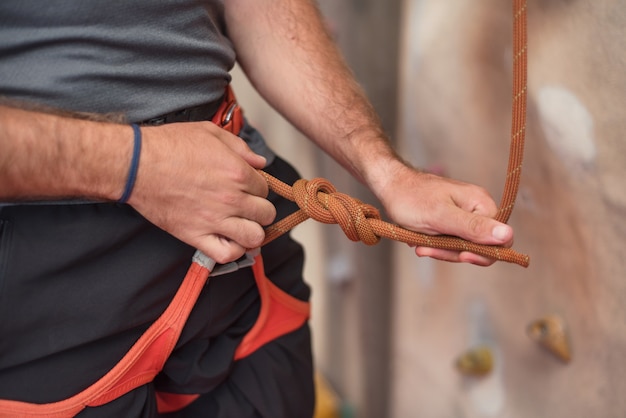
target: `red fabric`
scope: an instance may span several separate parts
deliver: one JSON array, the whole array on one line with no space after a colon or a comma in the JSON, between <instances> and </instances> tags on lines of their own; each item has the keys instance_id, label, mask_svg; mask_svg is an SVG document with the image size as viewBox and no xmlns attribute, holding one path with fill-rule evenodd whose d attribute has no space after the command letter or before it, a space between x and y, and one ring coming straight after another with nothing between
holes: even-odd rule
<instances>
[{"instance_id":1,"label":"red fabric","mask_svg":"<svg viewBox=\"0 0 626 418\"><path fill-rule=\"evenodd\" d=\"M163 392L157 392L157 406L159 413L168 413L177 411L182 409L197 399L201 395L193 394L179 394Z\"/></svg>"},{"instance_id":2,"label":"red fabric","mask_svg":"<svg viewBox=\"0 0 626 418\"><path fill-rule=\"evenodd\" d=\"M265 344L281 336L300 328L308 319L310 315L310 304L295 298L283 291L275 285L266 277L261 256L257 256L253 268L254 273L261 299L261 308L259 316L255 324L242 341L236 350L234 358L238 360L248 356Z\"/></svg>"}]
</instances>

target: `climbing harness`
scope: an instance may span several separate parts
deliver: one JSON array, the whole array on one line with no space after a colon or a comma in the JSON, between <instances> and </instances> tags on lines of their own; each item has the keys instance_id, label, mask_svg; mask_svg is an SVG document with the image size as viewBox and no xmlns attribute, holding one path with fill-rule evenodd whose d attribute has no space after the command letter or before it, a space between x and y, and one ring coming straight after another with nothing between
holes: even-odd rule
<instances>
[{"instance_id":1,"label":"climbing harness","mask_svg":"<svg viewBox=\"0 0 626 418\"><path fill-rule=\"evenodd\" d=\"M215 261L197 251L179 289L167 308L111 370L85 390L67 399L52 403L38 404L9 400L0 400L0 417L72 417L87 407L104 405L141 386L152 381L161 370L173 350L196 300L211 275L229 272L251 264L261 300L261 310L256 322L236 350L234 357L236 361L251 354L266 343L301 327L308 319L310 312L309 303L296 299L280 289L265 276L262 259L258 251L249 254L241 260L216 268ZM289 186L263 171L259 171L265 178L271 190L283 197L296 202L300 209L266 229L265 245L310 217L323 223L337 223L351 240L373 245L384 237L415 245L459 251L468 251L495 259L527 266L530 258L505 247L480 245L453 236L431 236L417 233L383 221L377 209L339 192L326 180L318 178L310 181L300 180ZM514 0L513 103L510 156L504 192L496 220L507 222L516 198L521 173L526 121L526 73L527 57L526 22L526 0ZM213 121L237 135L243 123L243 116L232 92L229 87ZM194 394L179 394L158 392L156 397L159 413L179 411L199 397Z\"/></svg>"},{"instance_id":2,"label":"climbing harness","mask_svg":"<svg viewBox=\"0 0 626 418\"><path fill-rule=\"evenodd\" d=\"M65 418L74 416L87 407L96 407L106 404L139 387L152 381L162 369L173 350L192 310L209 277L229 273L251 265L261 302L260 311L255 323L243 338L234 354L234 360L240 360L250 355L265 344L302 327L310 317L310 303L293 297L271 282L265 275L262 257L258 249L250 251L243 257L235 262L219 265L213 260L199 251L194 254L191 264L176 294L166 309L113 368L101 378L83 391L69 398L55 402L42 404L0 399L0 417L42 417ZM213 123L237 135L243 125L243 115L229 86L220 107L213 118ZM201 395L156 392L157 408L160 413L174 412L183 408L197 399Z\"/></svg>"},{"instance_id":3,"label":"climbing harness","mask_svg":"<svg viewBox=\"0 0 626 418\"><path fill-rule=\"evenodd\" d=\"M87 407L96 407L107 403L142 385L151 382L163 367L176 342L201 290L204 286L215 263L213 260L197 252L184 280L169 306L138 340L121 360L112 369L96 382L81 392L67 399L52 403L38 404L9 400L0 400L0 417L42 417L61 418L74 416Z\"/></svg>"}]
</instances>

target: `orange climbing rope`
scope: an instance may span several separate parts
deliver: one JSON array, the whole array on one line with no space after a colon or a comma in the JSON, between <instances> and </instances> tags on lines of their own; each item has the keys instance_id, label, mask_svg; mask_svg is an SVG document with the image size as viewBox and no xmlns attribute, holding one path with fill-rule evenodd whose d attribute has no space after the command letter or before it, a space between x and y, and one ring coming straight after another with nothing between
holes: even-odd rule
<instances>
[{"instance_id":1,"label":"orange climbing rope","mask_svg":"<svg viewBox=\"0 0 626 418\"><path fill-rule=\"evenodd\" d=\"M266 180L271 190L284 197L297 203L300 209L266 229L265 245L309 218L325 223L332 224L337 223L351 240L364 242L369 245L375 244L383 237L419 246L459 251L467 251L494 259L518 264L525 267L529 266L529 256L504 247L478 244L456 237L444 235L432 236L411 231L382 220L377 209L345 194L337 192L333 185L324 179L318 178L309 181L300 179L291 187L263 171L259 170ZM506 223L510 217L518 191L521 174L524 147L526 116L527 67L526 0L513 0L513 92L511 142L508 167L504 190L496 220Z\"/></svg>"},{"instance_id":2,"label":"orange climbing rope","mask_svg":"<svg viewBox=\"0 0 626 418\"><path fill-rule=\"evenodd\" d=\"M514 0L513 5L513 79L511 136L508 167L504 191L496 220L506 223L511 215L517 194L520 181L524 148L526 122L527 70L527 0Z\"/></svg>"}]
</instances>

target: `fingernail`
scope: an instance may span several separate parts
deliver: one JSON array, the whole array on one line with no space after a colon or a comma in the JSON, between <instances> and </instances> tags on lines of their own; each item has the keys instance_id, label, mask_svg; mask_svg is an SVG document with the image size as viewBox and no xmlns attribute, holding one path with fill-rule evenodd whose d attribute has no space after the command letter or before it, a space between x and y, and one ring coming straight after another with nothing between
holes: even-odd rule
<instances>
[{"instance_id":1,"label":"fingernail","mask_svg":"<svg viewBox=\"0 0 626 418\"><path fill-rule=\"evenodd\" d=\"M492 236L496 239L500 241L504 241L508 236L509 229L507 226L503 225L499 225L495 227L494 227L492 231Z\"/></svg>"}]
</instances>

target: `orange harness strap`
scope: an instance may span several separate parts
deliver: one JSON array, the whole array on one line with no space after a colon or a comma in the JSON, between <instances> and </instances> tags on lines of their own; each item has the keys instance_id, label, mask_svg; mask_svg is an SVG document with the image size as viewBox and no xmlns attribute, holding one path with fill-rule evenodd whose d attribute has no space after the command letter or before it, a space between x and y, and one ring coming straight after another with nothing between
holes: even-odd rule
<instances>
[{"instance_id":1,"label":"orange harness strap","mask_svg":"<svg viewBox=\"0 0 626 418\"><path fill-rule=\"evenodd\" d=\"M310 315L310 303L295 298L274 285L265 275L262 257L258 255L252 268L261 299L261 306L259 315L255 324L245 336L235 352L234 359L239 360L247 357L265 344L274 340L301 327L308 319ZM163 413L173 412L182 409L197 399L201 395L193 394L180 394L161 392L157 392L157 398L158 412Z\"/></svg>"},{"instance_id":2,"label":"orange harness strap","mask_svg":"<svg viewBox=\"0 0 626 418\"><path fill-rule=\"evenodd\" d=\"M169 306L139 339L121 360L103 377L80 393L61 401L44 404L38 404L8 400L0 400L0 417L73 417L86 407L93 407L105 404L140 386L152 381L167 360L198 297L208 278L214 262L201 254L197 253L180 287Z\"/></svg>"},{"instance_id":3,"label":"orange harness strap","mask_svg":"<svg viewBox=\"0 0 626 418\"><path fill-rule=\"evenodd\" d=\"M172 351L188 317L210 273L209 268L195 258L173 300L161 316L140 338L123 358L106 375L83 391L65 400L44 404L38 404L8 400L0 400L0 417L50 417L61 418L74 416L87 407L101 406L118 398L136 388L152 381L162 368ZM302 326L310 317L310 304L293 297L274 285L265 275L262 258L259 254L255 259L253 270L261 298L261 310L255 324L246 335L234 354L234 359L239 360L251 354L265 344ZM157 405L160 413L172 412L183 408L193 402L200 395L157 392Z\"/></svg>"}]
</instances>

